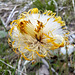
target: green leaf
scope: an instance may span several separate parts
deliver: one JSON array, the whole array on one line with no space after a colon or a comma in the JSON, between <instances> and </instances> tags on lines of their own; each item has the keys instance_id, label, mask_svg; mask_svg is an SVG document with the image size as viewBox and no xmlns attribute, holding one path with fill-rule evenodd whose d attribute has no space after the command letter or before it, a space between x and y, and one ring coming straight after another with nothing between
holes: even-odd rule
<instances>
[{"instance_id":1,"label":"green leaf","mask_svg":"<svg viewBox=\"0 0 75 75\"><path fill-rule=\"evenodd\" d=\"M8 32L2 31L0 31L0 38L2 38L6 37L7 33Z\"/></svg>"}]
</instances>

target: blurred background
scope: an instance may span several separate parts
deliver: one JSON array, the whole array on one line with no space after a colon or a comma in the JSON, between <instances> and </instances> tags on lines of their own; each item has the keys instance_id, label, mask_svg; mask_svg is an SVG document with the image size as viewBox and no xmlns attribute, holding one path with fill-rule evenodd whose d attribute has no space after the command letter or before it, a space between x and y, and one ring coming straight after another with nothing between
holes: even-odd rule
<instances>
[{"instance_id":1,"label":"blurred background","mask_svg":"<svg viewBox=\"0 0 75 75\"><path fill-rule=\"evenodd\" d=\"M43 12L43 11L48 10L52 10L54 13L55 11L57 16L61 16L62 17L62 21L63 19L66 23L67 28L70 32L69 38L70 44L74 46L75 44L75 0L0 0L0 75L21 75L16 72L18 66L19 58L20 60L20 55L15 54L10 46L11 46L11 43L8 44L8 32L10 28L10 25L11 21L15 20L18 16L21 13L25 11L27 11L31 8L37 8ZM53 67L55 71L55 73L52 69L52 75L60 74L61 75L66 75L66 73L67 71L68 73L68 75L74 75L75 73L75 49L71 54L66 56L66 54L64 58L63 57L61 54L60 56L56 55L55 56L51 58L50 63L51 63L51 67ZM38 68L38 69L36 69L39 63L37 63L37 65L32 66L34 67L30 66L30 69L28 75L37 75L37 74L36 70L37 72L39 68L41 68L41 64ZM49 73L48 73L49 71L50 70L46 71L48 74L44 73L46 74L39 74L42 75L49 75ZM68 70L66 71L66 67ZM61 71L60 69L61 67ZM44 70L45 72L45 68ZM22 75L24 75L23 73Z\"/></svg>"}]
</instances>

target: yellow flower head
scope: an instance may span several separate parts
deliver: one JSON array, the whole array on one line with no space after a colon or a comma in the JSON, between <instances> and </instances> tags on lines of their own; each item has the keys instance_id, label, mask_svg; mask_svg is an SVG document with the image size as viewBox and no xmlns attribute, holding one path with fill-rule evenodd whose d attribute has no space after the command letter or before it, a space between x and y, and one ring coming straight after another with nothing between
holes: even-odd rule
<instances>
[{"instance_id":1,"label":"yellow flower head","mask_svg":"<svg viewBox=\"0 0 75 75\"><path fill-rule=\"evenodd\" d=\"M65 28L65 22L61 20L61 17L54 16L57 14L49 10L50 11L45 11L45 12L41 14L41 12L36 8L32 8L34 9L31 9L27 12L21 13L17 20L12 21L11 26L10 25L11 29L9 31L9 36L10 36L9 40L12 42L12 46L15 52L17 52L17 49L25 59L31 61L31 60L35 60L40 57L47 57L50 53L51 55L50 51L55 50L66 45L66 41L68 41L67 35L68 33L66 29Z\"/></svg>"}]
</instances>

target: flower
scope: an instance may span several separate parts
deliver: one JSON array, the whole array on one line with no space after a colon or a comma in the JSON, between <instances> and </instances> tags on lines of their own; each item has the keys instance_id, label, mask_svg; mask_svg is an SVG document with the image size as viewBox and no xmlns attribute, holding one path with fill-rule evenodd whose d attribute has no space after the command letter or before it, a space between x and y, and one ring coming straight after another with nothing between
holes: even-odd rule
<instances>
[{"instance_id":1,"label":"flower","mask_svg":"<svg viewBox=\"0 0 75 75\"><path fill-rule=\"evenodd\" d=\"M45 13L41 13L37 8L32 8L34 9L31 9L27 12L25 12L21 13L17 20L12 21L11 26L10 25L11 29L9 31L9 36L10 36L9 40L11 41L12 45L13 48L16 53L17 53L17 49L25 59L30 61L33 60L37 60L37 58L42 57L42 58L44 57L48 57L51 53L51 51L55 51L55 50L65 46L67 41L68 41L68 36L67 36L69 32L66 30L65 26L65 22L63 21L62 20L60 16L56 17L58 16L54 16L57 14L49 10L44 12Z\"/></svg>"}]
</instances>

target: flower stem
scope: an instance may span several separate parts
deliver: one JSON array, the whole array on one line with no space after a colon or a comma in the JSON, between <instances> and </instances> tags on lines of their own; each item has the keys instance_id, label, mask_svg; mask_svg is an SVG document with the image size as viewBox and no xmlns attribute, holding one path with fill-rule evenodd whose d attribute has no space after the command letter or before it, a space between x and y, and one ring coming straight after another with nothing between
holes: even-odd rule
<instances>
[{"instance_id":1,"label":"flower stem","mask_svg":"<svg viewBox=\"0 0 75 75\"><path fill-rule=\"evenodd\" d=\"M75 70L75 52L74 50L73 60L74 72ZM75 47L74 48L75 50Z\"/></svg>"},{"instance_id":2,"label":"flower stem","mask_svg":"<svg viewBox=\"0 0 75 75\"><path fill-rule=\"evenodd\" d=\"M59 70L59 75L61 75L61 68L60 57L60 50L59 48L58 54L58 58Z\"/></svg>"},{"instance_id":3,"label":"flower stem","mask_svg":"<svg viewBox=\"0 0 75 75\"><path fill-rule=\"evenodd\" d=\"M46 59L47 62L49 66L49 69L50 75L52 75L51 65L49 61L49 60Z\"/></svg>"},{"instance_id":4,"label":"flower stem","mask_svg":"<svg viewBox=\"0 0 75 75\"><path fill-rule=\"evenodd\" d=\"M67 51L68 47L66 45L66 73L65 71L66 74L64 75L68 75L68 52Z\"/></svg>"},{"instance_id":5,"label":"flower stem","mask_svg":"<svg viewBox=\"0 0 75 75\"><path fill-rule=\"evenodd\" d=\"M50 62L48 60L49 68L50 75L52 75L51 66Z\"/></svg>"}]
</instances>

